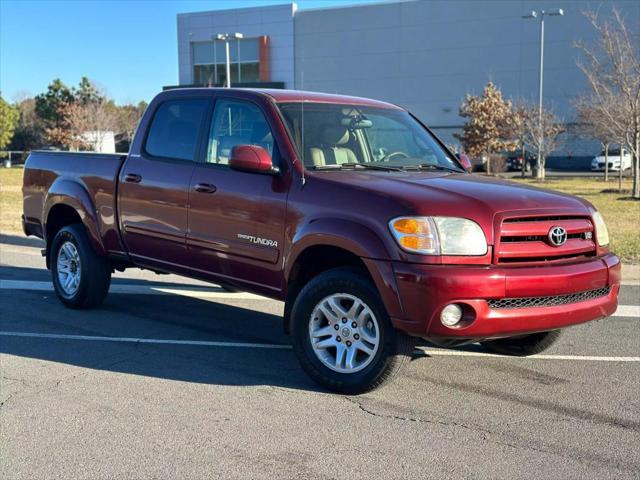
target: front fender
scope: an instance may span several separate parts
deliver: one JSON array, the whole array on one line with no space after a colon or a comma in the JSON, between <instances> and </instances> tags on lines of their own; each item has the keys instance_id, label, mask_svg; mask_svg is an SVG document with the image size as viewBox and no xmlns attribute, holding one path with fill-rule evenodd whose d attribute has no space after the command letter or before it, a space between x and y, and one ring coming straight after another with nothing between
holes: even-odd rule
<instances>
[{"instance_id":1,"label":"front fender","mask_svg":"<svg viewBox=\"0 0 640 480\"><path fill-rule=\"evenodd\" d=\"M46 233L46 225L49 220L49 214L54 207L61 204L73 208L78 214L87 232L89 238L96 252L100 255L106 255L106 251L99 233L100 231L98 218L96 214L96 210L92 199L85 187L78 181L66 178L58 178L50 187L45 200L43 210L43 228Z\"/></svg>"},{"instance_id":2,"label":"front fender","mask_svg":"<svg viewBox=\"0 0 640 480\"><path fill-rule=\"evenodd\" d=\"M320 219L307 224L296 232L292 239L290 250L286 256L285 271L285 278L288 279L292 268L300 254L310 246L324 245L342 248L362 258L385 260L391 259L387 248L377 234L368 227L353 221L342 219Z\"/></svg>"},{"instance_id":3,"label":"front fender","mask_svg":"<svg viewBox=\"0 0 640 480\"><path fill-rule=\"evenodd\" d=\"M284 271L286 284L288 284L292 269L300 255L308 248L315 246L328 246L337 247L348 251L361 258L367 269L388 311L391 316L400 315L402 310L391 262L389 248L375 232L366 226L353 221L341 219L322 219L311 222L296 232L291 243L291 248L286 258Z\"/></svg>"}]
</instances>

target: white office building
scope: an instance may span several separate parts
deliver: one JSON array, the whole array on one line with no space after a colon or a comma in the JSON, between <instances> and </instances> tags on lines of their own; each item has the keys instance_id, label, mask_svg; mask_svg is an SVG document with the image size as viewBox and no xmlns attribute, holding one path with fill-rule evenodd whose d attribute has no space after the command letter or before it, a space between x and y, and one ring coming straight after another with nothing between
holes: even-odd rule
<instances>
[{"instance_id":1,"label":"white office building","mask_svg":"<svg viewBox=\"0 0 640 480\"><path fill-rule=\"evenodd\" d=\"M245 38L231 41L231 79L234 86L261 85L372 97L404 106L426 122L447 142L453 142L452 135L463 124L457 110L466 93L479 94L488 81L496 82L507 98L537 102L538 92L539 44L540 21L536 19L523 19L523 15L534 10L563 8L564 16L545 17L544 103L568 123L575 119L572 103L577 94L586 88L586 82L576 64L581 52L573 46L577 41L592 42L595 38L594 30L582 14L587 9L598 9L605 15L613 4L622 12L632 30L640 32L640 2L635 0L593 1L587 0L415 0L356 5L300 10L295 4L178 14L179 85L222 85L226 78L224 42L214 39L217 34L239 32ZM564 157L592 155L598 147L592 143L574 139L566 142L561 153Z\"/></svg>"}]
</instances>

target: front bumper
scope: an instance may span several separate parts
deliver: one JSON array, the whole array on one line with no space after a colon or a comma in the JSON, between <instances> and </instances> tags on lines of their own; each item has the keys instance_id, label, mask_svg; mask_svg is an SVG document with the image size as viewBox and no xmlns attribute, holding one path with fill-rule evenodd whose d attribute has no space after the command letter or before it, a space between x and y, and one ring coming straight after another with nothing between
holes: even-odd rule
<instances>
[{"instance_id":1,"label":"front bumper","mask_svg":"<svg viewBox=\"0 0 640 480\"><path fill-rule=\"evenodd\" d=\"M589 261L571 264L516 267L435 265L397 263L393 265L399 299L401 303L402 317L392 317L393 326L413 335L425 337L470 339L495 338L557 329L605 317L615 312L620 284L620 261L615 255L609 254ZM579 300L559 305L539 306L518 306L514 308L490 308L489 300L510 298L517 299L532 297L553 297L586 292L605 288L605 293L595 298L582 299L578 294ZM450 303L462 304L465 316L458 326L448 327L441 324L439 316L443 308Z\"/></svg>"},{"instance_id":2,"label":"front bumper","mask_svg":"<svg viewBox=\"0 0 640 480\"><path fill-rule=\"evenodd\" d=\"M604 163L600 163L602 164L592 164L591 166L591 170L594 171L600 171L604 172L605 171L605 167ZM620 170L620 166L619 164L615 164L609 163L609 165L608 170L612 172L614 171L618 171Z\"/></svg>"}]
</instances>

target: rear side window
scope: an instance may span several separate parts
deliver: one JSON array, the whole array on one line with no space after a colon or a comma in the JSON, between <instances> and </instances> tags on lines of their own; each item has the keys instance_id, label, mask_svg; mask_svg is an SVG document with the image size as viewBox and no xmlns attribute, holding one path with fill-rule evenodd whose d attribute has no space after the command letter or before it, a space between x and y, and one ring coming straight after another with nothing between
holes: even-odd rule
<instances>
[{"instance_id":1,"label":"rear side window","mask_svg":"<svg viewBox=\"0 0 640 480\"><path fill-rule=\"evenodd\" d=\"M160 105L155 114L148 133L145 148L146 152L151 156L191 161L195 161L199 132L202 126L208 102L206 99L180 99L166 102Z\"/></svg>"}]
</instances>

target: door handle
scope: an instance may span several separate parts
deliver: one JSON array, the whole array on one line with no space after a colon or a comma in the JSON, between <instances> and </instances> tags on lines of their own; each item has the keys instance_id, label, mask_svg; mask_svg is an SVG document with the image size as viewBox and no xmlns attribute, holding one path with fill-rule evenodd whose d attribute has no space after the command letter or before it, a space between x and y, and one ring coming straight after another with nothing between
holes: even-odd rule
<instances>
[{"instance_id":1,"label":"door handle","mask_svg":"<svg viewBox=\"0 0 640 480\"><path fill-rule=\"evenodd\" d=\"M142 179L141 175L130 173L126 175L124 180L127 182L132 183L139 183Z\"/></svg>"},{"instance_id":2,"label":"door handle","mask_svg":"<svg viewBox=\"0 0 640 480\"><path fill-rule=\"evenodd\" d=\"M202 193L207 193L211 194L216 192L217 188L213 185L205 183L200 183L195 186L195 191Z\"/></svg>"}]
</instances>

